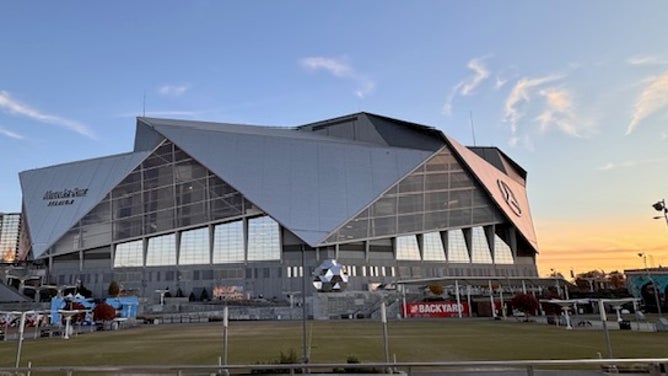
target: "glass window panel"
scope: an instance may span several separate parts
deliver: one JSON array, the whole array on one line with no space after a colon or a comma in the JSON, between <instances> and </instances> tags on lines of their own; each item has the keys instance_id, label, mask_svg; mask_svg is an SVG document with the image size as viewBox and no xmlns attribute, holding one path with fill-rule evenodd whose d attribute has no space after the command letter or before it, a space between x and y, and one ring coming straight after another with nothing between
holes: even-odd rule
<instances>
[{"instance_id":1,"label":"glass window panel","mask_svg":"<svg viewBox=\"0 0 668 376\"><path fill-rule=\"evenodd\" d=\"M435 173L426 175L426 191L443 190L447 190L449 187L449 173Z\"/></svg>"},{"instance_id":2,"label":"glass window panel","mask_svg":"<svg viewBox=\"0 0 668 376\"><path fill-rule=\"evenodd\" d=\"M381 216L396 215L396 197L381 197L377 202L373 204L372 209L372 216Z\"/></svg>"},{"instance_id":3,"label":"glass window panel","mask_svg":"<svg viewBox=\"0 0 668 376\"><path fill-rule=\"evenodd\" d=\"M144 189L154 188L168 186L173 184L173 165L163 165L155 168L147 169L143 170L144 176Z\"/></svg>"},{"instance_id":4,"label":"glass window panel","mask_svg":"<svg viewBox=\"0 0 668 376\"><path fill-rule=\"evenodd\" d=\"M338 241L343 241L352 239L361 238L367 237L369 219L365 218L361 219L355 219L342 227L338 232Z\"/></svg>"},{"instance_id":5,"label":"glass window panel","mask_svg":"<svg viewBox=\"0 0 668 376\"><path fill-rule=\"evenodd\" d=\"M243 212L243 199L241 194L235 193L236 194L228 195L223 197L219 197L215 199L211 202L212 220L223 219L240 216Z\"/></svg>"},{"instance_id":6,"label":"glass window panel","mask_svg":"<svg viewBox=\"0 0 668 376\"><path fill-rule=\"evenodd\" d=\"M422 230L422 224L423 214L414 214L412 215L404 215L398 217L398 233L416 232Z\"/></svg>"},{"instance_id":7,"label":"glass window panel","mask_svg":"<svg viewBox=\"0 0 668 376\"><path fill-rule=\"evenodd\" d=\"M473 206L486 206L490 205L490 201L488 198L487 194L485 193L481 190L473 190L472 193L472 202Z\"/></svg>"},{"instance_id":8,"label":"glass window panel","mask_svg":"<svg viewBox=\"0 0 668 376\"><path fill-rule=\"evenodd\" d=\"M195 161L191 159L190 160L177 162L174 168L174 177L176 183L185 182L200 179L206 179L208 174L208 170L204 167Z\"/></svg>"},{"instance_id":9,"label":"glass window panel","mask_svg":"<svg viewBox=\"0 0 668 376\"><path fill-rule=\"evenodd\" d=\"M114 221L113 225L114 229L114 240L117 240L140 236L142 235L142 216L136 216L120 220Z\"/></svg>"},{"instance_id":10,"label":"glass window panel","mask_svg":"<svg viewBox=\"0 0 668 376\"><path fill-rule=\"evenodd\" d=\"M175 234L166 234L168 235L159 236L148 239L148 243L146 259L146 266L155 266L176 265L176 249Z\"/></svg>"},{"instance_id":11,"label":"glass window panel","mask_svg":"<svg viewBox=\"0 0 668 376\"><path fill-rule=\"evenodd\" d=\"M476 227L472 229L471 263L489 264L493 263L489 247L484 231L483 227Z\"/></svg>"},{"instance_id":12,"label":"glass window panel","mask_svg":"<svg viewBox=\"0 0 668 376\"><path fill-rule=\"evenodd\" d=\"M496 221L496 217L493 209L489 207L485 207L481 208L476 208L472 209L472 224L484 224Z\"/></svg>"},{"instance_id":13,"label":"glass window panel","mask_svg":"<svg viewBox=\"0 0 668 376\"><path fill-rule=\"evenodd\" d=\"M469 177L467 173L463 171L458 172L452 172L450 176L450 188L470 188L475 186L472 181Z\"/></svg>"},{"instance_id":14,"label":"glass window panel","mask_svg":"<svg viewBox=\"0 0 668 376\"><path fill-rule=\"evenodd\" d=\"M170 230L174 228L174 210L173 208L165 210L149 213L144 216L144 220L145 234L150 234L152 233Z\"/></svg>"},{"instance_id":15,"label":"glass window panel","mask_svg":"<svg viewBox=\"0 0 668 376\"><path fill-rule=\"evenodd\" d=\"M267 260L275 260L280 259L280 247L279 224L267 216L256 218L248 220L248 261Z\"/></svg>"},{"instance_id":16,"label":"glass window panel","mask_svg":"<svg viewBox=\"0 0 668 376\"><path fill-rule=\"evenodd\" d=\"M405 178L399 183L398 187L399 193L420 192L423 190L423 186L424 174L415 174L415 173Z\"/></svg>"},{"instance_id":17,"label":"glass window panel","mask_svg":"<svg viewBox=\"0 0 668 376\"><path fill-rule=\"evenodd\" d=\"M418 194L404 195L398 197L398 212L401 214L421 212L423 211L423 197L422 192Z\"/></svg>"},{"instance_id":18,"label":"glass window panel","mask_svg":"<svg viewBox=\"0 0 668 376\"><path fill-rule=\"evenodd\" d=\"M138 240L133 242L121 243L116 245L114 256L114 267L120 268L121 267L139 267L143 266L143 251L142 240Z\"/></svg>"},{"instance_id":19,"label":"glass window panel","mask_svg":"<svg viewBox=\"0 0 668 376\"><path fill-rule=\"evenodd\" d=\"M179 258L179 265L205 264L210 264L209 239L209 231L207 227L203 228L186 231L181 234Z\"/></svg>"},{"instance_id":20,"label":"glass window panel","mask_svg":"<svg viewBox=\"0 0 668 376\"><path fill-rule=\"evenodd\" d=\"M449 227L456 227L471 226L471 209L459 209L457 210L453 210L449 211Z\"/></svg>"},{"instance_id":21,"label":"glass window panel","mask_svg":"<svg viewBox=\"0 0 668 376\"><path fill-rule=\"evenodd\" d=\"M435 211L444 210L448 209L449 194L446 190L441 192L427 192L425 195L425 211Z\"/></svg>"},{"instance_id":22,"label":"glass window panel","mask_svg":"<svg viewBox=\"0 0 668 376\"><path fill-rule=\"evenodd\" d=\"M242 220L228 223L215 226L214 235L213 258L213 263L230 263L243 262L245 258L244 255L244 242L243 225Z\"/></svg>"},{"instance_id":23,"label":"glass window panel","mask_svg":"<svg viewBox=\"0 0 668 376\"><path fill-rule=\"evenodd\" d=\"M174 197L173 187L170 186L160 188L147 190L144 193L144 210L148 212L168 209L173 207L175 202Z\"/></svg>"},{"instance_id":24,"label":"glass window panel","mask_svg":"<svg viewBox=\"0 0 668 376\"><path fill-rule=\"evenodd\" d=\"M439 212L429 212L425 213L424 218L424 229L427 230L444 229L448 227L448 219L449 213L445 211Z\"/></svg>"},{"instance_id":25,"label":"glass window panel","mask_svg":"<svg viewBox=\"0 0 668 376\"><path fill-rule=\"evenodd\" d=\"M410 236L401 236L396 238L396 256L397 260L421 260L420 253L417 238L414 234Z\"/></svg>"},{"instance_id":26,"label":"glass window panel","mask_svg":"<svg viewBox=\"0 0 668 376\"><path fill-rule=\"evenodd\" d=\"M454 158L447 149L444 149L435 157L430 160L426 165L426 169L428 172L433 171L446 171L449 169L449 165L456 162Z\"/></svg>"},{"instance_id":27,"label":"glass window panel","mask_svg":"<svg viewBox=\"0 0 668 376\"><path fill-rule=\"evenodd\" d=\"M426 261L446 261L445 253L440 233L438 232L432 232L430 233L425 233L423 236L423 259Z\"/></svg>"},{"instance_id":28,"label":"glass window panel","mask_svg":"<svg viewBox=\"0 0 668 376\"><path fill-rule=\"evenodd\" d=\"M206 202L202 202L180 207L177 208L178 226L187 226L199 224L207 222L208 218L207 217Z\"/></svg>"},{"instance_id":29,"label":"glass window panel","mask_svg":"<svg viewBox=\"0 0 668 376\"><path fill-rule=\"evenodd\" d=\"M392 235L396 233L396 217L385 217L383 218L375 218L371 220L371 236Z\"/></svg>"},{"instance_id":30,"label":"glass window panel","mask_svg":"<svg viewBox=\"0 0 668 376\"><path fill-rule=\"evenodd\" d=\"M452 230L447 232L447 256L448 262L453 263L469 263L470 260L466 244L462 230Z\"/></svg>"},{"instance_id":31,"label":"glass window panel","mask_svg":"<svg viewBox=\"0 0 668 376\"><path fill-rule=\"evenodd\" d=\"M142 198L140 190L136 192L126 193L122 196L118 197L113 200L113 203L115 218L122 218L127 217L141 213Z\"/></svg>"},{"instance_id":32,"label":"glass window panel","mask_svg":"<svg viewBox=\"0 0 668 376\"><path fill-rule=\"evenodd\" d=\"M113 194L114 198L123 196L128 193L137 192L141 190L141 174L139 168L131 173L113 190Z\"/></svg>"},{"instance_id":33,"label":"glass window panel","mask_svg":"<svg viewBox=\"0 0 668 376\"><path fill-rule=\"evenodd\" d=\"M510 246L502 240L499 236L495 234L494 253L495 255L494 260L496 264L513 264L514 260Z\"/></svg>"},{"instance_id":34,"label":"glass window panel","mask_svg":"<svg viewBox=\"0 0 668 376\"><path fill-rule=\"evenodd\" d=\"M450 195L448 203L449 208L467 208L471 207L472 203L472 190L456 190L450 191Z\"/></svg>"},{"instance_id":35,"label":"glass window panel","mask_svg":"<svg viewBox=\"0 0 668 376\"><path fill-rule=\"evenodd\" d=\"M206 180L194 180L178 184L175 186L176 191L177 205L186 205L192 203L204 201L206 198Z\"/></svg>"}]
</instances>

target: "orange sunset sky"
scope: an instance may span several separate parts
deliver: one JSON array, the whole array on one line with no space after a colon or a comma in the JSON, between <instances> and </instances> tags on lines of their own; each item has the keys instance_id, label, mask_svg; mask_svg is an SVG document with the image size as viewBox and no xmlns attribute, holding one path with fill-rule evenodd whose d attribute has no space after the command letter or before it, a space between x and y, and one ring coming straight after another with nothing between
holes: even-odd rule
<instances>
[{"instance_id":1,"label":"orange sunset sky","mask_svg":"<svg viewBox=\"0 0 668 376\"><path fill-rule=\"evenodd\" d=\"M571 221L567 222L535 221L535 227L537 232L540 254L536 257L540 276L551 274L551 268L563 274L566 279L570 279L570 269L576 274L592 270L603 270L607 272L618 270L644 268L643 260L637 253L644 252L647 256L647 267L668 266L668 227L664 220L652 220L651 206L646 221L628 222L621 220L607 220L594 223Z\"/></svg>"}]
</instances>

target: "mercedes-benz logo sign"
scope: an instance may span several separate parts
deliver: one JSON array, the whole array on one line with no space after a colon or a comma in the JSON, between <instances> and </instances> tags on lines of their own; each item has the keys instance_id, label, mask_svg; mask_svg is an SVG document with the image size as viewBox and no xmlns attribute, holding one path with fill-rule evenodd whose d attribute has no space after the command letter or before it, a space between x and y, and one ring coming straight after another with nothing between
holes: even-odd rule
<instances>
[{"instance_id":1,"label":"mercedes-benz logo sign","mask_svg":"<svg viewBox=\"0 0 668 376\"><path fill-rule=\"evenodd\" d=\"M509 207L515 215L520 216L522 215L522 210L520 205L518 201L510 187L506 183L501 180L497 180L497 183L502 195L504 200Z\"/></svg>"}]
</instances>

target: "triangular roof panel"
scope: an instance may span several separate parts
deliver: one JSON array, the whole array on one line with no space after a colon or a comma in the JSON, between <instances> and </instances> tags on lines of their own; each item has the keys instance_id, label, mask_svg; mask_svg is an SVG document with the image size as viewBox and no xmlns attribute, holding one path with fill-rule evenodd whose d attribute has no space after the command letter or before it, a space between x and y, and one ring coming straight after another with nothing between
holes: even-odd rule
<instances>
[{"instance_id":1,"label":"triangular roof panel","mask_svg":"<svg viewBox=\"0 0 668 376\"><path fill-rule=\"evenodd\" d=\"M468 167L472 170L473 174L483 185L508 219L514 224L525 239L533 246L536 251L538 250L537 238L534 229L525 186L511 176L505 174L501 171L472 151L451 138L446 136L448 142Z\"/></svg>"},{"instance_id":2,"label":"triangular roof panel","mask_svg":"<svg viewBox=\"0 0 668 376\"><path fill-rule=\"evenodd\" d=\"M331 231L351 218L383 192L430 156L432 152L352 142L294 129L202 123L194 127L181 125L174 120L142 119L244 195L248 199L308 244L314 246L320 244Z\"/></svg>"},{"instance_id":3,"label":"triangular roof panel","mask_svg":"<svg viewBox=\"0 0 668 376\"><path fill-rule=\"evenodd\" d=\"M65 164L39 169L24 171L19 174L23 196L24 209L32 241L33 257L37 258L42 254L78 221L98 204L109 192L117 184L151 153L149 151L129 153Z\"/></svg>"}]
</instances>

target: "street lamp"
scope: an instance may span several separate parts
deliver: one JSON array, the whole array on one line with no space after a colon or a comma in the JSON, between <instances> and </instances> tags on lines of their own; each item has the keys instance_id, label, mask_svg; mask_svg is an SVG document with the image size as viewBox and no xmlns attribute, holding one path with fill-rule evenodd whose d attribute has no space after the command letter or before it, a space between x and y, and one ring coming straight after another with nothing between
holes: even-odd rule
<instances>
[{"instance_id":1,"label":"street lamp","mask_svg":"<svg viewBox=\"0 0 668 376\"><path fill-rule=\"evenodd\" d=\"M668 208L667 208L665 203L665 199L663 199L653 204L652 205L652 206L655 210L663 213L663 215L661 216L656 216L652 218L654 219L659 219L663 218L665 219L667 224L668 224Z\"/></svg>"},{"instance_id":2,"label":"street lamp","mask_svg":"<svg viewBox=\"0 0 668 376\"><path fill-rule=\"evenodd\" d=\"M647 255L643 252L641 252L637 255L642 258L643 258L644 266L647 276L648 280L652 283L654 294L655 299L659 316L659 317L663 317L662 316L661 304L658 292L658 287L651 276L647 265ZM660 202L663 203L663 201Z\"/></svg>"}]
</instances>

